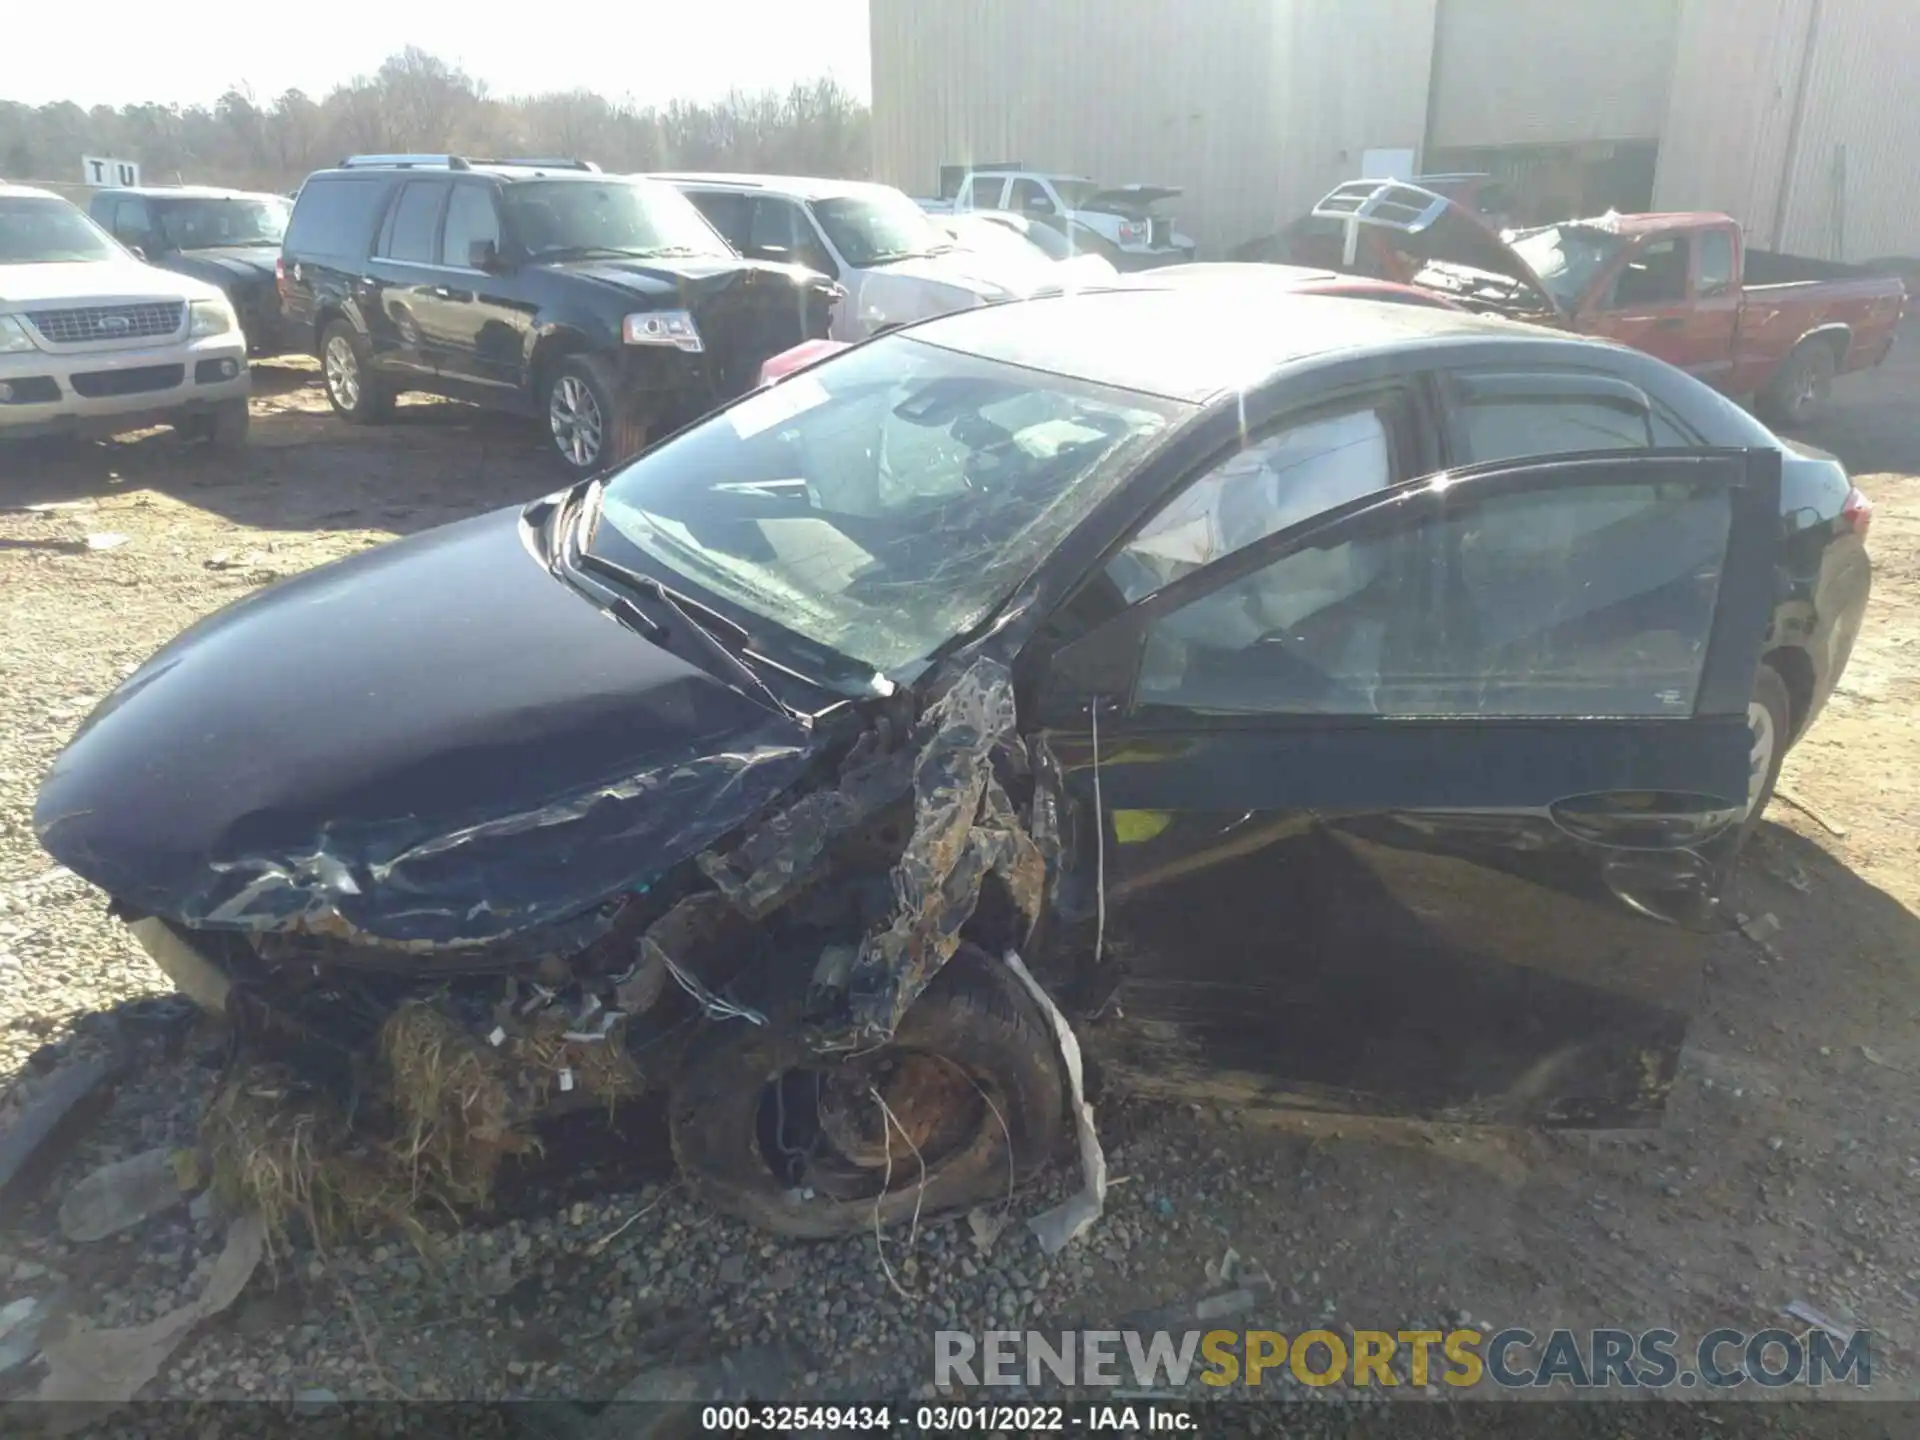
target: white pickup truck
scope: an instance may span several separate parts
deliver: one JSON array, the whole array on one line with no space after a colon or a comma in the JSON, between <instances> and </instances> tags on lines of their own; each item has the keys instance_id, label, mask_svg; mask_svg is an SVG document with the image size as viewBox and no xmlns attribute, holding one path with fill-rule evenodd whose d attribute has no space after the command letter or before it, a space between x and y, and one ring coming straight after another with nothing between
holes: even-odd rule
<instances>
[{"instance_id":1,"label":"white pickup truck","mask_svg":"<svg viewBox=\"0 0 1920 1440\"><path fill-rule=\"evenodd\" d=\"M108 434L161 423L221 449L242 446L248 434L249 375L245 342L229 299L213 284L145 265L69 202L45 190L0 183L0 443L42 435Z\"/></svg>"},{"instance_id":2,"label":"white pickup truck","mask_svg":"<svg viewBox=\"0 0 1920 1440\"><path fill-rule=\"evenodd\" d=\"M1048 223L1069 233L1082 226L1113 248L1107 255L1120 269L1138 269L1193 260L1195 242L1175 230L1173 220L1155 212L1155 205L1182 195L1180 188L1137 184L1106 188L1086 177L1029 170L1019 166L973 169L962 178L952 200L923 200L919 203L932 214L956 214L984 210L1008 211Z\"/></svg>"}]
</instances>

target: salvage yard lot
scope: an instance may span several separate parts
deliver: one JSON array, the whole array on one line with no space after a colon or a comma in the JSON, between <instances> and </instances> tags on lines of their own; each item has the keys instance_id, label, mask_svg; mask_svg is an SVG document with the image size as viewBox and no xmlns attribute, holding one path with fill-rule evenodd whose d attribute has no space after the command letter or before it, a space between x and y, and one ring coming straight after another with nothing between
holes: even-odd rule
<instances>
[{"instance_id":1,"label":"salvage yard lot","mask_svg":"<svg viewBox=\"0 0 1920 1440\"><path fill-rule=\"evenodd\" d=\"M239 1303L176 1351L153 1391L194 1397L610 1395L645 1368L763 1343L771 1392L908 1396L929 1377L934 1328L1118 1323L1130 1313L1198 1298L1227 1248L1272 1275L1274 1295L1237 1323L1285 1330L1591 1326L1766 1329L1792 1301L1876 1330L1875 1392L1920 1390L1920 1239L1909 1200L1920 1174L1920 998L1920 382L1920 336L1912 325L1887 369L1840 383L1832 416L1806 437L1838 453L1876 504L1874 600L1848 672L1827 713L1788 761L1770 822L1745 861L1730 906L1750 921L1719 948L1665 1128L1639 1137L1507 1135L1437 1129L1255 1128L1208 1109L1107 1105L1099 1111L1116 1185L1104 1220L1064 1255L1047 1261L1017 1223L986 1247L952 1222L888 1241L897 1291L877 1261L873 1237L814 1245L774 1241L697 1207L669 1178L653 1135L636 1129L618 1166L566 1193L542 1188L504 1217L443 1235L424 1257L397 1238L263 1268ZM444 403L405 404L393 425L356 431L328 414L313 367L290 361L257 370L252 448L227 461L181 447L165 432L97 446L0 451L0 1082L89 1013L168 988L89 886L51 865L32 835L31 804L45 767L94 703L179 629L260 584L386 539L544 492L560 483L530 425ZM44 1199L0 1227L0 1303L68 1283L66 1310L87 1325L136 1324L198 1295L221 1241L214 1218L178 1209L93 1245L64 1244ZM49 1179L53 1197L101 1162L163 1144L186 1144L219 1059L205 1035L159 1026L105 1120ZM1036 1211L1073 1181L1064 1166L1013 1217ZM353 644L316 626L312 645Z\"/></svg>"}]
</instances>

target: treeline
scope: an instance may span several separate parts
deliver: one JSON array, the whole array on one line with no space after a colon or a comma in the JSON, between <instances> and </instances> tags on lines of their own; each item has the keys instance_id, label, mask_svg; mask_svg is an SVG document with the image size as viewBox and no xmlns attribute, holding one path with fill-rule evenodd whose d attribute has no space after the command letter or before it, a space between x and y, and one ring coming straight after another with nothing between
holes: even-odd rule
<instances>
[{"instance_id":1,"label":"treeline","mask_svg":"<svg viewBox=\"0 0 1920 1440\"><path fill-rule=\"evenodd\" d=\"M282 190L350 153L409 151L482 155L566 155L594 159L611 172L668 169L754 170L859 177L869 173L869 110L835 79L823 78L779 92L732 93L717 102L638 107L581 90L524 97L497 97L461 69L413 46L387 59L375 73L354 78L318 100L294 88L266 102L242 89L229 90L213 107L148 104L84 108L68 102L33 107L0 100L0 178L64 181L78 180L81 155L105 155L139 162L147 183L201 183Z\"/></svg>"}]
</instances>

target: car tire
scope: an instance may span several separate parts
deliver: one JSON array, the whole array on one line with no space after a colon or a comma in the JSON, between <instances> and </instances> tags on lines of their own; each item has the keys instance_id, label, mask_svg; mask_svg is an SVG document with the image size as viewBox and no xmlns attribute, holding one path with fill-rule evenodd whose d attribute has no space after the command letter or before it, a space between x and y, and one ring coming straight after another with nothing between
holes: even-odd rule
<instances>
[{"instance_id":1,"label":"car tire","mask_svg":"<svg viewBox=\"0 0 1920 1440\"><path fill-rule=\"evenodd\" d=\"M377 423L391 416L395 398L392 388L372 374L370 350L365 340L344 320L335 320L324 328L319 347L323 384L329 403L335 412L350 422L362 424Z\"/></svg>"},{"instance_id":2,"label":"car tire","mask_svg":"<svg viewBox=\"0 0 1920 1440\"><path fill-rule=\"evenodd\" d=\"M1741 844L1745 844L1757 827L1773 794L1791 737L1792 705L1790 693L1784 679L1770 666L1762 664L1757 673L1755 686L1748 708L1749 730L1752 737L1749 754L1750 776L1748 809L1741 826Z\"/></svg>"},{"instance_id":3,"label":"car tire","mask_svg":"<svg viewBox=\"0 0 1920 1440\"><path fill-rule=\"evenodd\" d=\"M1802 426L1816 419L1828 403L1837 369L1837 361L1832 347L1823 340L1805 341L1792 352L1758 398L1757 408L1768 423L1784 429Z\"/></svg>"},{"instance_id":4,"label":"car tire","mask_svg":"<svg viewBox=\"0 0 1920 1440\"><path fill-rule=\"evenodd\" d=\"M243 398L223 402L205 411L184 419L176 429L183 438L205 444L216 453L233 453L245 448L250 430L250 412L247 400Z\"/></svg>"},{"instance_id":5,"label":"car tire","mask_svg":"<svg viewBox=\"0 0 1920 1440\"><path fill-rule=\"evenodd\" d=\"M623 462L647 447L651 426L634 398L623 395L610 362L596 355L575 354L562 357L551 369L542 388L542 413L546 418L550 443L564 470L580 479Z\"/></svg>"},{"instance_id":6,"label":"car tire","mask_svg":"<svg viewBox=\"0 0 1920 1440\"><path fill-rule=\"evenodd\" d=\"M1050 1158L1065 1132L1066 1091L1051 1025L1009 969L975 947L964 944L911 1007L887 1045L831 1064L810 1049L797 994L770 1014L767 1026L728 1020L698 1044L670 1088L669 1121L674 1154L684 1177L705 1202L771 1232L798 1238L831 1238L865 1230L888 1224L994 1202ZM798 1174L776 1168L793 1139L818 1158L825 1140L826 1159ZM831 1138L849 1132L848 1119L858 1119L861 1139L881 1144L852 1160ZM890 1186L882 1163L895 1147L896 1121L901 1133L918 1132L914 1148L893 1156ZM891 1113L861 1100L869 1076L890 1097ZM813 1112L785 1097L810 1093ZM836 1092L844 1102L839 1107L839 1124L829 1114Z\"/></svg>"}]
</instances>

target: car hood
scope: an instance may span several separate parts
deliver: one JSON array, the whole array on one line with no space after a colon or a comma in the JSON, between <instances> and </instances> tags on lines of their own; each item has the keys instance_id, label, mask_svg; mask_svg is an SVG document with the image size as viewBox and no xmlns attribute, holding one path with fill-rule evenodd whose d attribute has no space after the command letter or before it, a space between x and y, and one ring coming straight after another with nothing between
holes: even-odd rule
<instances>
[{"instance_id":1,"label":"car hood","mask_svg":"<svg viewBox=\"0 0 1920 1440\"><path fill-rule=\"evenodd\" d=\"M276 245L213 247L182 251L165 257L164 266L217 282L234 279L250 281L273 278L280 248Z\"/></svg>"},{"instance_id":2,"label":"car hood","mask_svg":"<svg viewBox=\"0 0 1920 1440\"><path fill-rule=\"evenodd\" d=\"M946 286L966 291L981 299L1000 299L1024 293L1035 286L1032 270L1016 262L1012 264L962 247L932 255L917 256L874 267L866 272L870 278L884 277L890 282L902 285Z\"/></svg>"},{"instance_id":3,"label":"car hood","mask_svg":"<svg viewBox=\"0 0 1920 1440\"><path fill-rule=\"evenodd\" d=\"M1457 203L1433 191L1405 182L1361 182L1345 184L1324 198L1311 212L1314 218L1334 221L1343 226L1351 220L1380 235L1392 248L1427 264L1499 277L1520 285L1536 308L1555 314L1560 308L1538 273L1506 240ZM1413 282L1460 300L1465 298L1455 286L1417 279Z\"/></svg>"},{"instance_id":4,"label":"car hood","mask_svg":"<svg viewBox=\"0 0 1920 1440\"><path fill-rule=\"evenodd\" d=\"M827 287L829 279L805 267L724 256L555 262L554 267L635 295L660 300L676 297L686 300L723 291L737 284L764 285L774 281L797 287Z\"/></svg>"},{"instance_id":5,"label":"car hood","mask_svg":"<svg viewBox=\"0 0 1920 1440\"><path fill-rule=\"evenodd\" d=\"M182 299L212 299L219 294L216 288L196 279L168 272L130 258L120 260L0 265L0 305L32 303L50 301L110 302L119 300Z\"/></svg>"},{"instance_id":6,"label":"car hood","mask_svg":"<svg viewBox=\"0 0 1920 1440\"><path fill-rule=\"evenodd\" d=\"M45 778L34 816L41 842L54 857L132 908L184 923L241 929L344 928L378 941L474 945L570 918L637 886L716 840L795 781L811 759L813 743L801 725L616 623L533 558L515 509L456 523L329 565L251 595L188 630L148 661L92 714Z\"/></svg>"}]
</instances>

